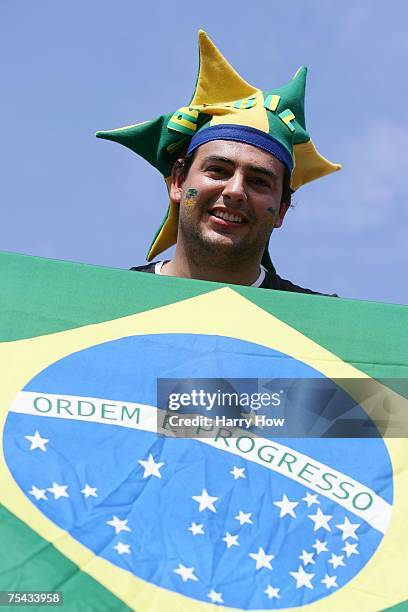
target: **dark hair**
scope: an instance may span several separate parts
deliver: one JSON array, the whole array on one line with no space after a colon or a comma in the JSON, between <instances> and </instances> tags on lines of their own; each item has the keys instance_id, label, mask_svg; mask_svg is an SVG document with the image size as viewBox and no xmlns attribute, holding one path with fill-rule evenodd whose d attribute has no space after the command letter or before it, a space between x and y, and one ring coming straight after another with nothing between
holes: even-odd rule
<instances>
[{"instance_id":1,"label":"dark hair","mask_svg":"<svg viewBox=\"0 0 408 612\"><path fill-rule=\"evenodd\" d=\"M291 197L293 192L290 187L290 175L289 171L285 165L284 169L284 173L282 190L281 203L287 203L291 206ZM182 170L185 179L186 178L194 160L197 149L194 149L192 153L183 159L177 160L174 164L173 168Z\"/></svg>"}]
</instances>

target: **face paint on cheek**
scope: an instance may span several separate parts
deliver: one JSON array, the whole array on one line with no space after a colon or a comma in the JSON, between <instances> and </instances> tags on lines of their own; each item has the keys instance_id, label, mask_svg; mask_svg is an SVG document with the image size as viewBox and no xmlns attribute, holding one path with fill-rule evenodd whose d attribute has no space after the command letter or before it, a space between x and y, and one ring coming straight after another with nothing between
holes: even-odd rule
<instances>
[{"instance_id":1,"label":"face paint on cheek","mask_svg":"<svg viewBox=\"0 0 408 612\"><path fill-rule=\"evenodd\" d=\"M271 207L270 206L267 210L267 211L275 220L276 215L276 211Z\"/></svg>"},{"instance_id":2,"label":"face paint on cheek","mask_svg":"<svg viewBox=\"0 0 408 612\"><path fill-rule=\"evenodd\" d=\"M186 193L183 202L185 206L191 206L195 204L198 194L198 190L194 189L195 188L191 188L186 191Z\"/></svg>"}]
</instances>

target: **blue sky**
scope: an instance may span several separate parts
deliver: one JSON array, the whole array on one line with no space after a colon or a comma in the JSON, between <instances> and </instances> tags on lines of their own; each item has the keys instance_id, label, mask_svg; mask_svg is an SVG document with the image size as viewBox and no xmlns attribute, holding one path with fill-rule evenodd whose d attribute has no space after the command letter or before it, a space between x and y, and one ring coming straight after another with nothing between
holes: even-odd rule
<instances>
[{"instance_id":1,"label":"blue sky","mask_svg":"<svg viewBox=\"0 0 408 612\"><path fill-rule=\"evenodd\" d=\"M194 3L185 1L141 3L134 0L1 0L0 11L1 94L0 99L1 133L0 148L1 250L122 268L143 264L149 243L167 208L167 191L157 171L124 147L94 138L94 132L136 123L176 109L189 101L195 84L198 61L197 29L204 28L237 71L251 84L267 89L286 83L302 63L309 67L306 113L308 129L320 152L331 160L344 164L342 171L301 188L294 196L295 208L288 213L283 227L271 239L271 254L279 275L316 290L339 293L342 297L408 304L408 209L405 183L408 170L405 154L408 131L406 101L408 89L406 79L408 4L403 0L368 0L333 2L318 0L297 0L286 4L269 0Z\"/></svg>"}]
</instances>

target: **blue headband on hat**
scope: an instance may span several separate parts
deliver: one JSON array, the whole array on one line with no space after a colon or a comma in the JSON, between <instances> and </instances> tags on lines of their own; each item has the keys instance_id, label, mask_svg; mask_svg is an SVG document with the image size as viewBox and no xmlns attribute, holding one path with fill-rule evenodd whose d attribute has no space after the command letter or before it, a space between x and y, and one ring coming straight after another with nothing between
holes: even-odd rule
<instances>
[{"instance_id":1,"label":"blue headband on hat","mask_svg":"<svg viewBox=\"0 0 408 612\"><path fill-rule=\"evenodd\" d=\"M216 140L224 140L240 142L255 146L273 155L287 167L290 174L293 168L293 164L292 159L288 151L279 142L269 135L253 127L239 125L221 124L203 128L194 134L187 149L186 156L190 155L196 148L205 143Z\"/></svg>"}]
</instances>

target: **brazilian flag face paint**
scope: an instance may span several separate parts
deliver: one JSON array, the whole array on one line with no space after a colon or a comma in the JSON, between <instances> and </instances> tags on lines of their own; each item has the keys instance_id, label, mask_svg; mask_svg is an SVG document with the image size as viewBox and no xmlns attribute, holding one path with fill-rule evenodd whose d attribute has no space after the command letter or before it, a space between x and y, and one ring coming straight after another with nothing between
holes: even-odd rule
<instances>
[{"instance_id":1,"label":"brazilian flag face paint","mask_svg":"<svg viewBox=\"0 0 408 612\"><path fill-rule=\"evenodd\" d=\"M183 202L185 206L193 206L196 202L198 194L198 190L193 188L189 188L186 192L185 197Z\"/></svg>"},{"instance_id":2,"label":"brazilian flag face paint","mask_svg":"<svg viewBox=\"0 0 408 612\"><path fill-rule=\"evenodd\" d=\"M291 174L291 189L295 190L304 184L340 169L341 165L331 163L318 153L306 129L304 111L304 100L307 69L303 66L296 73L292 80L283 86L265 92L247 83L231 66L206 34L200 30L199 35L200 64L196 87L189 105L153 120L110 131L97 132L97 137L115 141L126 146L143 157L161 172L169 188L171 171L174 162L190 148L212 140L233 140L250 144L267 151L284 163ZM149 261L176 242L178 225L178 204L170 199L170 204L163 222L154 239L147 256ZM196 200L191 188L186 194L184 205L191 206Z\"/></svg>"}]
</instances>

